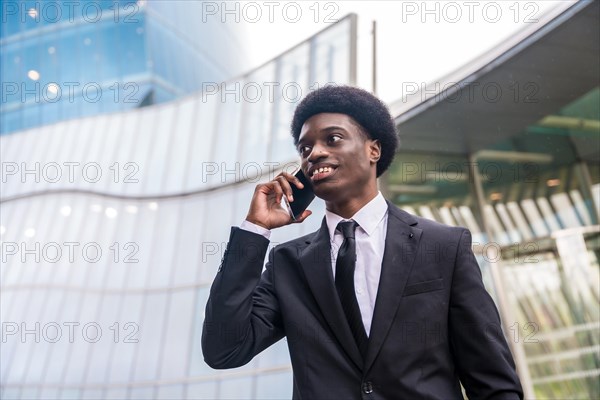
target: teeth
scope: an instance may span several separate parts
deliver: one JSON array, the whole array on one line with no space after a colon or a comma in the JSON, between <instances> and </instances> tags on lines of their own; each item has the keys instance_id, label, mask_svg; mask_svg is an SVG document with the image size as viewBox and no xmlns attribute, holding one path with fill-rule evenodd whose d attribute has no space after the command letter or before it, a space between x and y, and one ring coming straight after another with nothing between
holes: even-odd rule
<instances>
[{"instance_id":1,"label":"teeth","mask_svg":"<svg viewBox=\"0 0 600 400\"><path fill-rule=\"evenodd\" d=\"M322 168L315 169L313 172L313 176L318 173L321 173L328 172L332 169L329 167L320 167Z\"/></svg>"}]
</instances>

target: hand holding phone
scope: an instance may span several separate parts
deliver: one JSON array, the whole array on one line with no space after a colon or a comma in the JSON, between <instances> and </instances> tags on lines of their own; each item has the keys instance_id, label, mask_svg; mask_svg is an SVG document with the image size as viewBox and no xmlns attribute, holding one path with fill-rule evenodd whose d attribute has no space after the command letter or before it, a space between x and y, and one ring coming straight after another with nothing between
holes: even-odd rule
<instances>
[{"instance_id":1,"label":"hand holding phone","mask_svg":"<svg viewBox=\"0 0 600 400\"><path fill-rule=\"evenodd\" d=\"M246 220L268 229L272 229L293 223L298 223L302 222L311 214L310 210L305 209L314 197L310 183L304 176L300 170L294 175L286 172L282 172L271 181L257 185L255 189ZM286 206L281 205L282 199L286 199Z\"/></svg>"},{"instance_id":2,"label":"hand holding phone","mask_svg":"<svg viewBox=\"0 0 600 400\"><path fill-rule=\"evenodd\" d=\"M294 185L291 186L292 190L293 202L290 203L284 195L284 200L291 218L295 221L301 216L303 212L313 200L315 196L310 183L300 168L294 176L305 186L301 189Z\"/></svg>"}]
</instances>

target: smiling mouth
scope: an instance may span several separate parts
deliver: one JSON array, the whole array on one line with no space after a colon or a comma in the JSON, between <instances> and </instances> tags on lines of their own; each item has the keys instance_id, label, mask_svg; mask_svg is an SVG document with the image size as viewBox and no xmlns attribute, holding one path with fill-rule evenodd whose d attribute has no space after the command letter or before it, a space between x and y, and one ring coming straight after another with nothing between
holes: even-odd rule
<instances>
[{"instance_id":1,"label":"smiling mouth","mask_svg":"<svg viewBox=\"0 0 600 400\"><path fill-rule=\"evenodd\" d=\"M312 175L311 176L311 180L314 182L320 181L327 178L328 177L334 173L337 168L338 167L332 167L326 166L328 167L324 167L318 168L314 170Z\"/></svg>"}]
</instances>

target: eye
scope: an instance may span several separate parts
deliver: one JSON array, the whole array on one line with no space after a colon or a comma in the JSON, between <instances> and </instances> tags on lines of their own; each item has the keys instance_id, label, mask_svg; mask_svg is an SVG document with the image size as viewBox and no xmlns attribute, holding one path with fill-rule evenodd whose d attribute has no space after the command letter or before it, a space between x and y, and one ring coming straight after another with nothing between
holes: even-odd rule
<instances>
[{"instance_id":1,"label":"eye","mask_svg":"<svg viewBox=\"0 0 600 400\"><path fill-rule=\"evenodd\" d=\"M303 145L298 147L298 152L302 155L303 155L310 151L310 146L306 145Z\"/></svg>"},{"instance_id":2,"label":"eye","mask_svg":"<svg viewBox=\"0 0 600 400\"><path fill-rule=\"evenodd\" d=\"M334 143L342 139L342 136L338 134L333 134L328 137L328 142L333 143Z\"/></svg>"}]
</instances>

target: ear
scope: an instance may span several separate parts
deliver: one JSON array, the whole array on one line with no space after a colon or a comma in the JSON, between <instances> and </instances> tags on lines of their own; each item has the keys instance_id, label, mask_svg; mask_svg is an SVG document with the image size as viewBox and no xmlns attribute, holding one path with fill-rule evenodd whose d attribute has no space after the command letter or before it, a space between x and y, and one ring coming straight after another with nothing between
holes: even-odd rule
<instances>
[{"instance_id":1,"label":"ear","mask_svg":"<svg viewBox=\"0 0 600 400\"><path fill-rule=\"evenodd\" d=\"M371 162L376 164L379 160L381 156L381 145L379 141L380 140L369 140L368 143L368 155L371 161Z\"/></svg>"}]
</instances>

